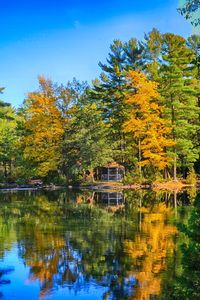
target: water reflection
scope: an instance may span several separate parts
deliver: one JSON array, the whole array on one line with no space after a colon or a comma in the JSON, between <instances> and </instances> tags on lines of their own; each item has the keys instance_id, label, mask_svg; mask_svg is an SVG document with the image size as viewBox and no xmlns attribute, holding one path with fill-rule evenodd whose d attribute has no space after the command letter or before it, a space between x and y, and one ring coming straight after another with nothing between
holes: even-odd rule
<instances>
[{"instance_id":1,"label":"water reflection","mask_svg":"<svg viewBox=\"0 0 200 300\"><path fill-rule=\"evenodd\" d=\"M199 231L200 219L200 197L196 197L195 201L187 224L179 224L179 229L184 233L186 238L184 242L181 246L182 253L181 258L181 271L176 277L172 285L171 294L169 292L169 296L174 299L200 299L200 235Z\"/></svg>"},{"instance_id":2,"label":"water reflection","mask_svg":"<svg viewBox=\"0 0 200 300\"><path fill-rule=\"evenodd\" d=\"M0 269L0 288L3 285L7 285L11 283L11 281L12 280L8 279L6 275L8 275L9 273L14 271L14 268L2 268L4 269ZM0 290L0 298L3 298L3 294ZM6 276L6 279L5 277Z\"/></svg>"},{"instance_id":3,"label":"water reflection","mask_svg":"<svg viewBox=\"0 0 200 300\"><path fill-rule=\"evenodd\" d=\"M161 291L161 280L160 273L166 269L166 257L172 255L174 250L174 244L173 237L177 231L175 226L167 223L171 213L171 208L167 208L163 202L159 204L156 204L150 212L147 208L141 208L142 214L143 214L141 224L140 230L135 236L134 240L125 240L124 243L126 251L131 258L132 268L131 273L137 280L137 285L134 297L134 299L142 299L146 300L159 295Z\"/></svg>"},{"instance_id":4,"label":"water reflection","mask_svg":"<svg viewBox=\"0 0 200 300\"><path fill-rule=\"evenodd\" d=\"M120 192L114 192L110 194L106 191L99 194L91 192L55 192L51 193L45 192L8 193L0 196L0 249L1 261L6 264L6 253L11 253L17 243L17 259L24 262L21 271L27 276L25 284L33 288L38 281L39 285L39 297L44 299L51 295L55 297L61 287L65 292L57 299L63 299L70 295L81 295L82 299L86 299L95 294L94 299L153 299L163 294L163 275L170 268L169 261L177 247L177 230L174 224L176 219L182 222L187 219L187 213L183 208L190 200L188 194L173 195L162 192L158 193L145 191L127 192L125 196ZM11 281L10 290L15 290L15 282ZM175 213L173 207L178 208L182 208ZM19 299L19 295L15 294L14 299ZM8 291L2 286L4 294ZM99 291L94 293L94 289Z\"/></svg>"}]
</instances>

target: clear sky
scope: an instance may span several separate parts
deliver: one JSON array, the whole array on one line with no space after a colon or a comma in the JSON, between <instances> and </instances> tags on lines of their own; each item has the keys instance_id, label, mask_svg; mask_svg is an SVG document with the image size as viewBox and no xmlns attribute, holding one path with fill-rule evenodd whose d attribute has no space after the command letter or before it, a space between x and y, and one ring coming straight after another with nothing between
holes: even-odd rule
<instances>
[{"instance_id":1,"label":"clear sky","mask_svg":"<svg viewBox=\"0 0 200 300\"><path fill-rule=\"evenodd\" d=\"M37 89L37 77L40 73L50 78L54 81L65 83L75 77L80 80L85 80L90 81L98 76L100 72L98 65L99 60L104 62L109 51L109 46L114 39L118 38L125 41L132 37L143 39L144 32L148 32L154 27L158 28L161 32L173 32L188 37L191 33L191 26L176 10L179 0L101 0L0 0L0 86L6 87L5 93L0 98L17 106L22 103L26 93Z\"/></svg>"}]
</instances>

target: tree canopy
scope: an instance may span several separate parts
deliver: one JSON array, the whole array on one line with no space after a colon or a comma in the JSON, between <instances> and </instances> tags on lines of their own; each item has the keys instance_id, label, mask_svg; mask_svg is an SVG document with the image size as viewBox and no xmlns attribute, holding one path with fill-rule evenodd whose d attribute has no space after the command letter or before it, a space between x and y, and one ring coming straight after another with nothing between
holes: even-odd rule
<instances>
[{"instance_id":1,"label":"tree canopy","mask_svg":"<svg viewBox=\"0 0 200 300\"><path fill-rule=\"evenodd\" d=\"M64 84L58 84L40 75L38 90L29 92L21 108L16 110L8 103L0 102L0 148L1 182L26 182L33 177L38 177L46 181L65 183L92 181L97 169L113 162L123 165L126 169L127 174L139 174L140 179L145 181L145 177L153 181L157 176L176 179L180 176L185 178L194 171L198 172L200 164L199 155L200 131L200 120L199 116L200 108L200 43L199 36L193 35L187 39L172 33L161 33L155 28L144 36L144 40L140 41L134 38L124 42L117 39L112 42L106 63L99 63L102 72L99 78L94 79L91 85L86 82L81 82L75 79ZM1 94L4 88L0 88Z\"/></svg>"}]
</instances>

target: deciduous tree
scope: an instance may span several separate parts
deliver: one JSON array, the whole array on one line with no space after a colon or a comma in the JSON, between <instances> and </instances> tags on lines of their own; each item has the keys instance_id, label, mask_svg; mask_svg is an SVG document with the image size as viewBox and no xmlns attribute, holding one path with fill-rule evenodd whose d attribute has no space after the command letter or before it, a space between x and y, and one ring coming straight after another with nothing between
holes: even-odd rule
<instances>
[{"instance_id":1,"label":"deciduous tree","mask_svg":"<svg viewBox=\"0 0 200 300\"><path fill-rule=\"evenodd\" d=\"M26 159L30 160L30 165L36 169L36 174L40 176L46 176L50 172L57 171L61 161L61 157L62 141L64 133L64 129L62 115L60 111L57 106L57 99L54 88L53 83L43 77L39 77L40 90L37 92L29 93L28 98L26 102L26 108L25 115L26 119L25 126L26 130L26 134L23 141L25 146L24 154Z\"/></svg>"},{"instance_id":2,"label":"deciduous tree","mask_svg":"<svg viewBox=\"0 0 200 300\"><path fill-rule=\"evenodd\" d=\"M126 93L126 103L130 106L129 115L124 125L124 131L132 133L138 144L138 158L139 166L151 165L151 166L162 170L170 164L170 159L167 154L166 148L173 146L173 141L167 137L171 130L168 122L162 118L165 109L159 103L160 96L157 90L157 82L149 81L143 73L135 71L131 71L128 73L129 87L129 92Z\"/></svg>"}]
</instances>

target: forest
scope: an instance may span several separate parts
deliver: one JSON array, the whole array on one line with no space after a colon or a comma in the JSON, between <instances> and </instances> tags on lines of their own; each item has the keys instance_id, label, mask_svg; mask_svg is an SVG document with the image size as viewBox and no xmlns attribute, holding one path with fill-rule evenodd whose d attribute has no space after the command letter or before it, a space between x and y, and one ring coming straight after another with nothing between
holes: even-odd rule
<instances>
[{"instance_id":1,"label":"forest","mask_svg":"<svg viewBox=\"0 0 200 300\"><path fill-rule=\"evenodd\" d=\"M96 168L111 162L117 162L125 167L126 175L124 179L125 183L164 181L184 179L191 181L195 180L200 169L200 116L200 35L193 35L186 39L181 36L170 33L161 34L157 29L153 29L140 40L133 38L125 42L117 39L111 44L106 63L99 63L102 72L98 78L93 80L92 84L74 79L63 84L59 84L43 76L38 76L38 89L28 93L20 108L15 109L11 104L0 101L0 184L14 183L23 184L28 182L32 178L40 178L43 182L59 184L79 184L93 182ZM3 86L0 93L4 92Z\"/></svg>"}]
</instances>

